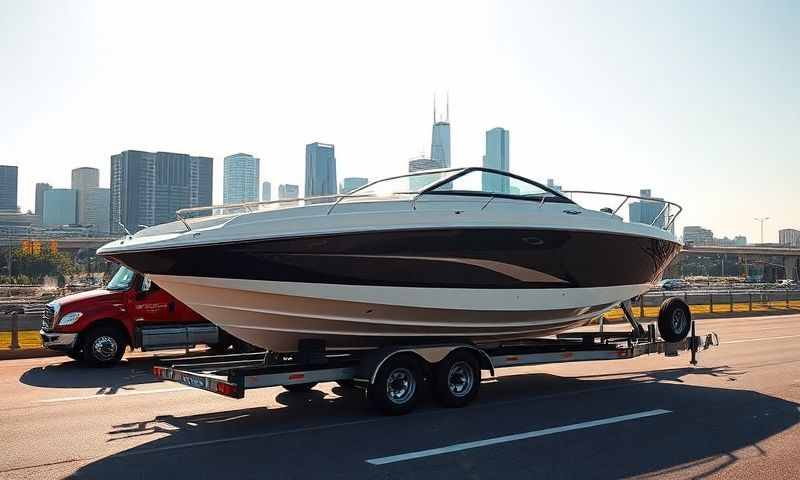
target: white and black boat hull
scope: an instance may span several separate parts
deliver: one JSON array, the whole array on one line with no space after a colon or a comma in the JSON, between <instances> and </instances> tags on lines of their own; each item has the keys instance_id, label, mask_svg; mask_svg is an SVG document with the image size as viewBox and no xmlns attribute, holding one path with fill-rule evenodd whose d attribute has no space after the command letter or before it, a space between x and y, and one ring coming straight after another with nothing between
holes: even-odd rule
<instances>
[{"instance_id":1,"label":"white and black boat hull","mask_svg":"<svg viewBox=\"0 0 800 480\"><path fill-rule=\"evenodd\" d=\"M329 349L370 348L407 341L418 342L422 339L457 339L483 344L516 339L542 337L580 326L611 308L621 300L641 294L650 288L650 284L564 289L468 289L339 285L158 275L152 275L153 280L195 310L235 336L255 345L275 351L295 351L300 339L320 339Z\"/></svg>"}]
</instances>

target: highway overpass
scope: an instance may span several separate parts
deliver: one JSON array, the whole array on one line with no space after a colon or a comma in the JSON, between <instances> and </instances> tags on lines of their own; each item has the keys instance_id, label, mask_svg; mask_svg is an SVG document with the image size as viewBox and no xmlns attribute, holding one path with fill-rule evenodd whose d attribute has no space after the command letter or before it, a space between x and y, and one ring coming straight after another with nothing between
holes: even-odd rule
<instances>
[{"instance_id":1,"label":"highway overpass","mask_svg":"<svg viewBox=\"0 0 800 480\"><path fill-rule=\"evenodd\" d=\"M781 258L786 278L800 280L800 248L784 246L700 246L692 245L684 248L681 253L691 255L735 255L740 257L751 258L779 257Z\"/></svg>"}]
</instances>

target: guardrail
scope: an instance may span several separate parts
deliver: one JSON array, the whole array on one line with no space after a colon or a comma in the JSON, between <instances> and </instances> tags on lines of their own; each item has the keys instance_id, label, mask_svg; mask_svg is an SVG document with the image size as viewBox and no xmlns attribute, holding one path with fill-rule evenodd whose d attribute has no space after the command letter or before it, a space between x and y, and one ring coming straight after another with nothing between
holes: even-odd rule
<instances>
[{"instance_id":1,"label":"guardrail","mask_svg":"<svg viewBox=\"0 0 800 480\"><path fill-rule=\"evenodd\" d=\"M754 304L770 307L775 303L782 303L788 308L792 306L792 302L800 302L800 289L764 289L752 290L717 289L713 290L668 290L649 292L638 298L639 314L640 318L646 318L646 307L657 307L666 299L672 297L681 297L689 306L696 305L709 306L709 313L735 312L735 305L747 305L745 311L752 312Z\"/></svg>"}]
</instances>

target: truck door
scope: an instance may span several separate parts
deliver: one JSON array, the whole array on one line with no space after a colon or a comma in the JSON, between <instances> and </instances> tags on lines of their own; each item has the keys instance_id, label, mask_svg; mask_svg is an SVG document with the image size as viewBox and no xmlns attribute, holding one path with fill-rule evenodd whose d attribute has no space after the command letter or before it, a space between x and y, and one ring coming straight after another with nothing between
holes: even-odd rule
<instances>
[{"instance_id":1,"label":"truck door","mask_svg":"<svg viewBox=\"0 0 800 480\"><path fill-rule=\"evenodd\" d=\"M148 278L140 277L136 288L136 292L132 300L132 304L130 310L137 327L148 325L154 325L174 323L182 321L176 315L177 308L176 300L168 293L159 287Z\"/></svg>"}]
</instances>

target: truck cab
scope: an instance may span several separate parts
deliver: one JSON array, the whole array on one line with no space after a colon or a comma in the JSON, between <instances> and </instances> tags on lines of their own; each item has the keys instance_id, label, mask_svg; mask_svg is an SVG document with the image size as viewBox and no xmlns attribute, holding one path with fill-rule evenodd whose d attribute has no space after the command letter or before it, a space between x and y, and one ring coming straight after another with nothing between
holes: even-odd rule
<instances>
[{"instance_id":1,"label":"truck cab","mask_svg":"<svg viewBox=\"0 0 800 480\"><path fill-rule=\"evenodd\" d=\"M92 366L108 366L117 363L122 357L127 347L140 349L144 351L171 348L190 348L200 344L209 345L216 352L224 352L233 347L243 347L239 342L176 299L149 279L123 266L121 266L106 287L62 297L46 305L40 333L44 347L62 352L74 359L83 361Z\"/></svg>"}]
</instances>

